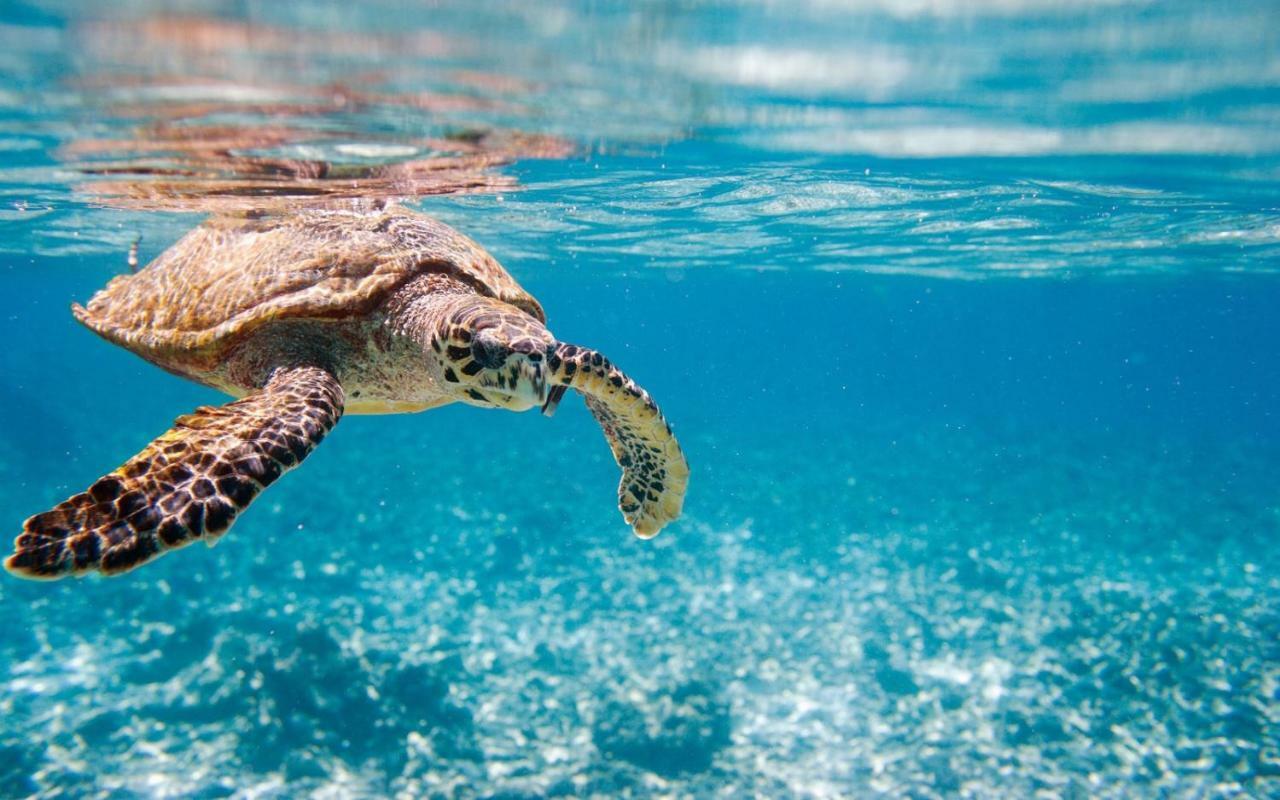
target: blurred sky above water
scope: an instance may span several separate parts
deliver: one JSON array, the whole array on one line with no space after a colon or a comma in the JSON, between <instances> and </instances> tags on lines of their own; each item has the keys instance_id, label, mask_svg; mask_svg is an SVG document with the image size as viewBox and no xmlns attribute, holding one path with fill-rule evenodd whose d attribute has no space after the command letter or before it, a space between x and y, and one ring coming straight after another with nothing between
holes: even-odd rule
<instances>
[{"instance_id":1,"label":"blurred sky above water","mask_svg":"<svg viewBox=\"0 0 1280 800\"><path fill-rule=\"evenodd\" d=\"M386 90L414 90L467 82L466 69L480 70L470 88L532 89L519 116L583 140L664 140L688 131L726 128L725 137L788 150L925 156L1060 153L1275 153L1280 144L1276 90L1280 87L1280 9L1267 0L1214 4L1186 1L1113 0L1025 1L835 0L611 3L557 2L404 3L376 1L364 4L243 2L113 3L84 15L80 3L32 2L28 20L11 19L4 35L10 94L44 86L50 71L102 77L102 71L242 80L254 86L240 97L289 98L288 83L324 84L376 69ZM78 17L66 31L44 27L40 20L48 14ZM205 26L177 25L181 17Z\"/></svg>"},{"instance_id":2,"label":"blurred sky above water","mask_svg":"<svg viewBox=\"0 0 1280 800\"><path fill-rule=\"evenodd\" d=\"M502 226L517 234L560 224L577 230L583 208L619 223L619 236L646 235L652 214L685 198L723 235L787 253L761 253L758 266L920 272L942 276L1178 271L1192 260L1211 271L1272 270L1280 247L1280 217L1274 199L1280 172L1280 9L1268 0L1220 4L1134 0L975 0L838 0L606 3L439 2L415 3L123 2L98 7L60 0L10 3L0 26L0 151L0 224L57 209L44 226L64 241L39 244L47 254L121 248L134 233L67 235L80 222L78 197L143 210L214 210L260 202L289 183L294 200L330 195L337 179L369 198L510 190L517 176L534 191L502 207ZM699 227L626 254L698 264L724 260L720 240ZM611 161L607 171L502 166L529 156ZM813 229L817 245L777 241L777 221ZM120 217L164 240L186 224ZM473 222L461 204L439 207ZM876 240L888 232L902 238L891 248ZM604 263L620 254L599 243ZM1083 222L1098 238L1079 237Z\"/></svg>"}]
</instances>

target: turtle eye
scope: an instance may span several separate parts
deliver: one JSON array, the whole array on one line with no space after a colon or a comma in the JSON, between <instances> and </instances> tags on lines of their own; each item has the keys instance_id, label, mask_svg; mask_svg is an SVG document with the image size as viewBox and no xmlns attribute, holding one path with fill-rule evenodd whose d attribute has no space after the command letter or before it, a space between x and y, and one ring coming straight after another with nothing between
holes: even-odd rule
<instances>
[{"instance_id":1,"label":"turtle eye","mask_svg":"<svg viewBox=\"0 0 1280 800\"><path fill-rule=\"evenodd\" d=\"M474 361L486 369L493 369L501 366L506 361L507 349L497 337L482 331L473 341L471 347L471 354Z\"/></svg>"}]
</instances>

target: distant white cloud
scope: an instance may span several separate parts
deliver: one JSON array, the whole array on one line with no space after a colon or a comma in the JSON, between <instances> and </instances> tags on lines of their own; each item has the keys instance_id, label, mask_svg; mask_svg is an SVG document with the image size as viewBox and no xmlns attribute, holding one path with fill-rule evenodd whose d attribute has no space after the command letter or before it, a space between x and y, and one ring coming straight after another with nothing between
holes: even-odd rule
<instances>
[{"instance_id":1,"label":"distant white cloud","mask_svg":"<svg viewBox=\"0 0 1280 800\"><path fill-rule=\"evenodd\" d=\"M706 47L687 53L673 52L670 57L682 62L698 77L720 82L778 90L805 95L833 92L858 94L874 99L882 99L893 95L902 86L919 82L919 68L908 57L884 48L851 48L853 52L837 52L812 49L791 49L754 45L730 47Z\"/></svg>"},{"instance_id":2,"label":"distant white cloud","mask_svg":"<svg viewBox=\"0 0 1280 800\"><path fill-rule=\"evenodd\" d=\"M1246 155L1280 153L1280 133L1274 129L1185 123L1150 122L1118 124L1080 129L1019 126L952 124L917 124L860 128L854 123L843 129L812 129L783 131L747 136L749 143L784 150L916 158L988 156L1020 156L1093 154Z\"/></svg>"},{"instance_id":3,"label":"distant white cloud","mask_svg":"<svg viewBox=\"0 0 1280 800\"><path fill-rule=\"evenodd\" d=\"M822 12L868 13L880 13L902 18L935 17L1007 16L1041 14L1074 13L1094 8L1122 6L1149 6L1154 0L762 0L761 5L794 10L798 5Z\"/></svg>"}]
</instances>

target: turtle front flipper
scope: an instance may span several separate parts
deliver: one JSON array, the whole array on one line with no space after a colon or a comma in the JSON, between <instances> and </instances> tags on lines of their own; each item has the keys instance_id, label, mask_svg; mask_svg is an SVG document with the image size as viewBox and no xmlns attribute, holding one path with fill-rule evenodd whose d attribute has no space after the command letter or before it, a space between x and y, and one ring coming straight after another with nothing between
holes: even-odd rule
<instances>
[{"instance_id":1,"label":"turtle front flipper","mask_svg":"<svg viewBox=\"0 0 1280 800\"><path fill-rule=\"evenodd\" d=\"M689 468L683 453L668 424L649 394L597 351L562 343L548 352L549 407L556 402L565 385L582 393L587 405L601 426L616 460L623 472L619 488L619 509L640 538L649 538L680 515L688 482Z\"/></svg>"},{"instance_id":2,"label":"turtle front flipper","mask_svg":"<svg viewBox=\"0 0 1280 800\"><path fill-rule=\"evenodd\" d=\"M282 474L301 462L334 426L342 414L344 393L334 375L315 367L278 368L259 392L221 407L203 407L176 420L174 426L122 466L95 482L89 489L27 520L4 567L18 576L36 579L53 579L95 570L111 575L130 570L166 552L202 538L210 545L229 529L239 512Z\"/></svg>"}]
</instances>

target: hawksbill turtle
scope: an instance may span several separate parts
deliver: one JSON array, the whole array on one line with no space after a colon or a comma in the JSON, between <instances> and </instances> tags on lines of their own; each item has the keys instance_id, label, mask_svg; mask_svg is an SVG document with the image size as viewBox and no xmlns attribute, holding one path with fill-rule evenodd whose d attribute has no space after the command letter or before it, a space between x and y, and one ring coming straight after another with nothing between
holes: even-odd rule
<instances>
[{"instance_id":1,"label":"hawksbill turtle","mask_svg":"<svg viewBox=\"0 0 1280 800\"><path fill-rule=\"evenodd\" d=\"M455 402L522 412L538 405L549 415L569 387L579 392L602 428L622 472L618 506L637 535L648 539L681 513L690 470L665 418L648 393L597 351L557 341L546 328L544 310L496 260L471 240L437 220L396 205L373 212L309 210L280 215L242 214L211 217L138 272L115 277L84 306L73 305L74 316L96 333L171 372L240 398L219 407L205 406L187 414L130 460L62 503L26 520L5 568L22 577L49 579L92 572L119 574L194 541L215 542L264 488L305 459L345 413L415 412Z\"/></svg>"}]
</instances>

